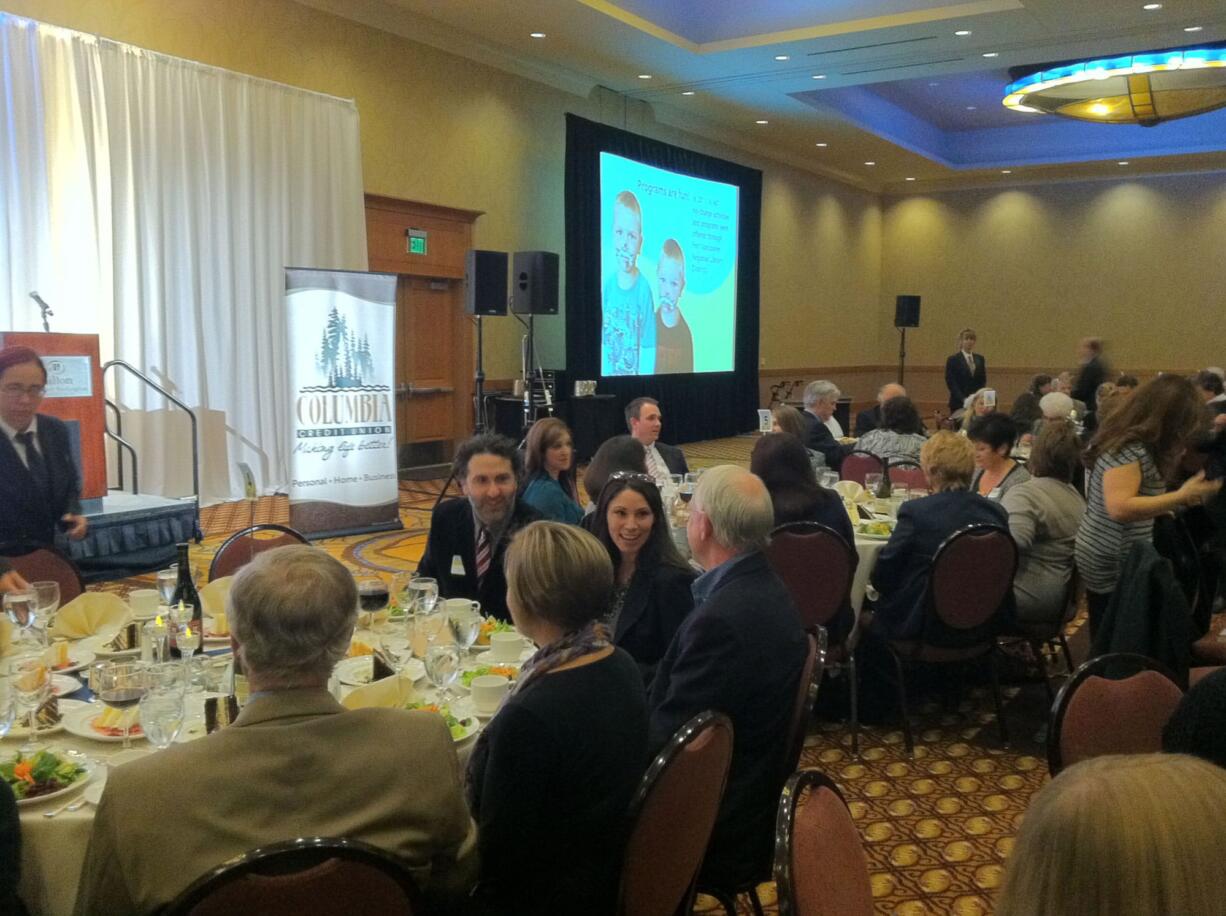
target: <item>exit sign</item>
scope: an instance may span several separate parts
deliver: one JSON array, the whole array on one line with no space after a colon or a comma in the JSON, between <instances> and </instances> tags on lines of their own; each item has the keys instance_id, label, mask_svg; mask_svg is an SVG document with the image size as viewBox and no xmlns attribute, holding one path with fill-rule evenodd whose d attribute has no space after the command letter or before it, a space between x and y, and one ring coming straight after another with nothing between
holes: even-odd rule
<instances>
[{"instance_id":1,"label":"exit sign","mask_svg":"<svg viewBox=\"0 0 1226 916\"><path fill-rule=\"evenodd\" d=\"M427 233L423 230L409 228L406 230L407 246L407 252L412 255L427 255Z\"/></svg>"}]
</instances>

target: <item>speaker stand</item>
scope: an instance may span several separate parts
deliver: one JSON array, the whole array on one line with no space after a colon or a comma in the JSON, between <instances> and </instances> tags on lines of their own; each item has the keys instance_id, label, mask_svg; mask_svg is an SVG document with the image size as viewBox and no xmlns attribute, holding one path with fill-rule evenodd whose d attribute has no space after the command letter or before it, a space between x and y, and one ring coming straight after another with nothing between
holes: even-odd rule
<instances>
[{"instance_id":1,"label":"speaker stand","mask_svg":"<svg viewBox=\"0 0 1226 916\"><path fill-rule=\"evenodd\" d=\"M475 402L474 429L473 435L478 436L484 434L487 426L486 419L485 391L484 386L486 378L483 367L483 316L479 314L476 317L477 339L477 357L474 381Z\"/></svg>"},{"instance_id":2,"label":"speaker stand","mask_svg":"<svg viewBox=\"0 0 1226 916\"><path fill-rule=\"evenodd\" d=\"M906 355L906 326L897 328L900 332L899 366L898 373L898 385L904 384L905 361Z\"/></svg>"}]
</instances>

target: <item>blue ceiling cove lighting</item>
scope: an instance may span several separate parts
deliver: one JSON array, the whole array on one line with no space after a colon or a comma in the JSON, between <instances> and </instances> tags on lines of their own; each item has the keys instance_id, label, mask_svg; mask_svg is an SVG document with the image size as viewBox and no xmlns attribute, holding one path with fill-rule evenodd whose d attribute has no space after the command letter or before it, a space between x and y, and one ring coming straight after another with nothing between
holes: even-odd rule
<instances>
[{"instance_id":1,"label":"blue ceiling cove lighting","mask_svg":"<svg viewBox=\"0 0 1226 916\"><path fill-rule=\"evenodd\" d=\"M1150 127L1166 121L1201 114L1226 106L1226 43L1201 47L1156 51L1040 67L1027 72L1028 67L1010 71L1015 80L1006 87L1003 105L1019 112L1055 114L1087 122L1107 124L1133 124Z\"/></svg>"}]
</instances>

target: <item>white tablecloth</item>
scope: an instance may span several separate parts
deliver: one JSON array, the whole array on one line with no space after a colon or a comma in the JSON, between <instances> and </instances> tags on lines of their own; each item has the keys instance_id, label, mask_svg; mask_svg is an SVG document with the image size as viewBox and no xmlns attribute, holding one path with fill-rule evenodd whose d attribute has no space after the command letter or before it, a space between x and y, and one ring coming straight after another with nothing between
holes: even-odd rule
<instances>
[{"instance_id":1,"label":"white tablecloth","mask_svg":"<svg viewBox=\"0 0 1226 916\"><path fill-rule=\"evenodd\" d=\"M884 539L875 539L856 535L855 540L855 547L859 560L852 586L851 595L851 603L853 608L857 613L861 610L870 578L880 552L888 541Z\"/></svg>"}]
</instances>

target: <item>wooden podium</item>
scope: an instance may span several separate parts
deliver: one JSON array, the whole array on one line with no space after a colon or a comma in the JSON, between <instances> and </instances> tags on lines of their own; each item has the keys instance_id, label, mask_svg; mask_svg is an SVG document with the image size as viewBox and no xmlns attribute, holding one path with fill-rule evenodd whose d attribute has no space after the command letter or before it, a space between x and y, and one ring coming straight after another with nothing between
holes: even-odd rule
<instances>
[{"instance_id":1,"label":"wooden podium","mask_svg":"<svg viewBox=\"0 0 1226 916\"><path fill-rule=\"evenodd\" d=\"M47 391L39 411L68 422L75 447L80 447L77 457L82 476L82 499L99 498L107 493L107 472L104 436L105 416L104 393L97 335L31 332L1 332L0 347L25 346L34 350L41 356L48 371Z\"/></svg>"}]
</instances>

